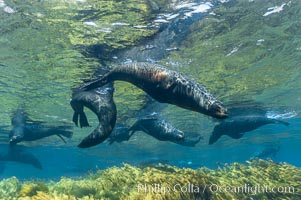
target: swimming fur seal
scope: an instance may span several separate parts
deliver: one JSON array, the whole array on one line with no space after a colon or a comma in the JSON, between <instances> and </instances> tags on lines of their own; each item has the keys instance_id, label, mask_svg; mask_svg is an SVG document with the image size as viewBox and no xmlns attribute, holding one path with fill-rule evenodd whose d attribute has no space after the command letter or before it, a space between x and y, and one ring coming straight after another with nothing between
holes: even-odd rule
<instances>
[{"instance_id":1,"label":"swimming fur seal","mask_svg":"<svg viewBox=\"0 0 301 200\"><path fill-rule=\"evenodd\" d=\"M107 139L111 133L115 125L117 112L115 103L113 99L113 95L114 91L113 83L110 83L104 86L93 90L87 91L83 91L79 89L74 90L70 104L74 111L73 122L78 126L78 119L81 127L89 126L86 116L84 112L84 107L88 108L98 116L99 124L95 130L85 138L81 142L78 147L82 148L86 148L97 145Z\"/></svg>"},{"instance_id":2,"label":"swimming fur seal","mask_svg":"<svg viewBox=\"0 0 301 200\"><path fill-rule=\"evenodd\" d=\"M132 63L120 65L115 68L100 78L83 84L79 89L86 90L95 89L115 80L119 80L129 82L143 90L152 97L159 102L173 104L180 107L205 114L217 118L227 118L227 109L223 106L222 102L218 100L211 94L207 91L205 87L198 83L194 80L175 71L166 68L160 65L151 63L138 63Z\"/></svg>"},{"instance_id":3,"label":"swimming fur seal","mask_svg":"<svg viewBox=\"0 0 301 200\"><path fill-rule=\"evenodd\" d=\"M213 144L214 143L223 135L227 135L231 137L232 138L237 139L241 138L244 134L244 133L249 132L267 124L276 124L274 123L282 124L287 126L290 124L289 123L279 120L271 118L269 118L263 115L259 115L255 114L254 115L250 114L251 115L242 115L230 117L224 120L219 124L215 126L209 140L209 144Z\"/></svg>"},{"instance_id":4,"label":"swimming fur seal","mask_svg":"<svg viewBox=\"0 0 301 200\"><path fill-rule=\"evenodd\" d=\"M160 118L157 113L153 113L137 120L129 130L131 135L132 135L137 131L142 131L155 138L161 141L168 141L175 142L184 140L184 133L181 131L175 128L169 123L164 119Z\"/></svg>"},{"instance_id":5,"label":"swimming fur seal","mask_svg":"<svg viewBox=\"0 0 301 200\"><path fill-rule=\"evenodd\" d=\"M59 137L66 143L66 142L62 136L69 138L71 138L74 132L67 130L71 128L70 126L49 126L44 124L46 123L43 122L30 120L25 111L21 109L17 109L13 114L11 123L13 127L9 134L9 143L13 145L23 141L34 141L43 138L48 137L53 135L57 135Z\"/></svg>"}]
</instances>

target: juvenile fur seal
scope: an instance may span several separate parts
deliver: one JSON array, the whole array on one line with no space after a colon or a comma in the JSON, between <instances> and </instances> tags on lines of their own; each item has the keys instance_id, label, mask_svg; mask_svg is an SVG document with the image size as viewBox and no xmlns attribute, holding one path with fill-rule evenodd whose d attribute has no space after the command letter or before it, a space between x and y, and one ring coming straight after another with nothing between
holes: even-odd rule
<instances>
[{"instance_id":1,"label":"juvenile fur seal","mask_svg":"<svg viewBox=\"0 0 301 200\"><path fill-rule=\"evenodd\" d=\"M9 134L9 143L11 144L15 144L24 141L33 141L54 135L55 135L59 136L66 144L66 142L62 136L69 138L71 138L74 132L67 130L71 128L70 126L49 126L44 124L46 123L43 122L30 120L25 111L21 109L17 109L13 114L12 118L12 122L11 122L13 127Z\"/></svg>"},{"instance_id":2,"label":"juvenile fur seal","mask_svg":"<svg viewBox=\"0 0 301 200\"><path fill-rule=\"evenodd\" d=\"M184 133L181 131L175 128L169 123L164 119L161 119L157 113L153 113L137 120L129 130L131 135L132 135L137 131L142 131L155 138L161 141L167 141L176 142L184 140Z\"/></svg>"},{"instance_id":3,"label":"juvenile fur seal","mask_svg":"<svg viewBox=\"0 0 301 200\"><path fill-rule=\"evenodd\" d=\"M113 95L114 91L113 83L109 83L109 84L94 90L86 91L82 91L78 89L74 90L70 104L74 111L73 122L78 126L78 119L81 127L89 126L86 116L84 112L84 107L88 108L98 116L99 124L95 130L85 138L81 142L77 147L84 148L94 146L106 140L111 133L115 125L117 112L115 103L113 99Z\"/></svg>"},{"instance_id":4,"label":"juvenile fur seal","mask_svg":"<svg viewBox=\"0 0 301 200\"><path fill-rule=\"evenodd\" d=\"M254 115L250 114L251 115L242 115L230 117L224 120L219 124L215 126L209 140L209 144L213 144L214 143L223 135L227 135L231 137L232 138L237 139L241 138L244 134L244 133L249 132L267 124L273 124L277 123L279 124L283 124L287 126L289 125L289 123L279 120L271 118L266 117L265 115L261 115L255 114Z\"/></svg>"},{"instance_id":5,"label":"juvenile fur seal","mask_svg":"<svg viewBox=\"0 0 301 200\"><path fill-rule=\"evenodd\" d=\"M102 86L110 82L118 80L129 82L143 90L152 97L159 102L173 104L180 107L205 114L217 118L227 118L227 109L223 106L222 102L216 99L213 95L208 92L206 88L192 79L177 72L156 64L150 63L130 63L126 64L120 65L98 79L85 83L79 88L83 90L91 90Z\"/></svg>"}]
</instances>

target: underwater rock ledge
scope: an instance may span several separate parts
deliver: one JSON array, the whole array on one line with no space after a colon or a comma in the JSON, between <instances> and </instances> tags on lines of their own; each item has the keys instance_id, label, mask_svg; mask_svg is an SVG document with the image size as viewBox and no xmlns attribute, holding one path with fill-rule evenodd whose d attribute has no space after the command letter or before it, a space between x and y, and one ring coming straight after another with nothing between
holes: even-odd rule
<instances>
[{"instance_id":1,"label":"underwater rock ledge","mask_svg":"<svg viewBox=\"0 0 301 200\"><path fill-rule=\"evenodd\" d=\"M195 170L187 168L180 168L168 165L158 165L154 167L147 167L139 168L126 164L122 167L114 167L88 174L87 176L73 179L62 177L60 181L56 182L29 181L23 182L19 181L14 177L0 181L0 197L6 199L18 199L22 200L31 199L37 200L39 199L74 200L78 199L82 200L97 199L199 199L251 199L249 198L258 199L300 199L301 195L301 169L292 165L285 163L276 163L270 160L262 160L258 159L249 161L245 164L234 163L225 165L221 168L214 170L203 168Z\"/></svg>"}]
</instances>

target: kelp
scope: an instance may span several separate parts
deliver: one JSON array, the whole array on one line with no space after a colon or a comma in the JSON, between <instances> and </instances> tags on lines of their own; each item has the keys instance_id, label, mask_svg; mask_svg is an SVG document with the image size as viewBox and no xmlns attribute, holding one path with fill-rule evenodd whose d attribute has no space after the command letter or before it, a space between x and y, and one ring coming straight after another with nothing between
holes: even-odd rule
<instances>
[{"instance_id":1,"label":"kelp","mask_svg":"<svg viewBox=\"0 0 301 200\"><path fill-rule=\"evenodd\" d=\"M160 164L149 167L137 167L125 164L121 167L112 167L105 170L101 170L78 178L69 178L63 177L57 182L51 181L45 182L37 181L31 181L21 182L14 178L4 180L0 182L0 194L7 199L55 199L59 200L70 199L78 199L82 200L95 199L181 199L211 199L215 200L224 199L296 199L300 199L301 195L301 169L292 165L285 163L277 163L271 160L265 160L257 159L248 161L244 164L238 163L226 164L218 169L212 170L204 167L199 169L181 168L173 166Z\"/></svg>"}]
</instances>

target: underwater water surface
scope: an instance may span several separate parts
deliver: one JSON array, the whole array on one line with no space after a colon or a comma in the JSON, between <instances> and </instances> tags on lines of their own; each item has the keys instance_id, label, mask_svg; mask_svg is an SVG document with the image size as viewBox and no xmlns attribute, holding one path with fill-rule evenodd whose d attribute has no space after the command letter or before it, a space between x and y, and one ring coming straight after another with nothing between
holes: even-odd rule
<instances>
[{"instance_id":1,"label":"underwater water surface","mask_svg":"<svg viewBox=\"0 0 301 200\"><path fill-rule=\"evenodd\" d=\"M173 183L178 176L181 183L191 183L184 177L196 177L197 183L236 184L256 185L256 177L260 175L257 182L272 185L295 186L295 193L256 194L258 199L301 199L300 149L301 141L301 31L301 3L297 0L258 1L254 0L185 1L137 0L118 1L72 0L36 1L0 0L0 100L1 104L0 123L0 199L126 199L223 199L227 198L248 199L249 193L240 194L232 193L222 194L208 189L200 195L186 192L184 196L180 194L156 192L137 193L137 184L144 180L148 185ZM117 122L130 126L146 112L158 112L174 126L187 134L198 133L203 137L193 148L166 141L160 141L140 131L136 133L127 141L110 144L106 141L94 147L83 149L77 147L80 141L95 129L98 124L97 116L85 108L91 127L84 128L76 127L72 121L73 110L70 105L71 89L90 79L95 71L105 65L116 65L137 61L157 63L187 75L203 85L229 108L235 107L262 108L266 111L265 117L288 122L288 127L278 123L265 125L246 133L239 140L224 135L213 144L208 144L211 134L220 121L207 116L171 105L156 103L146 109L150 99L143 91L128 83L116 81L114 97L117 108ZM13 148L9 145L12 113L22 107L33 121L41 121L52 126L69 126L73 134L72 138L66 138L66 144L57 135L30 142L21 142ZM121 179L124 170L125 179Z\"/></svg>"}]
</instances>

